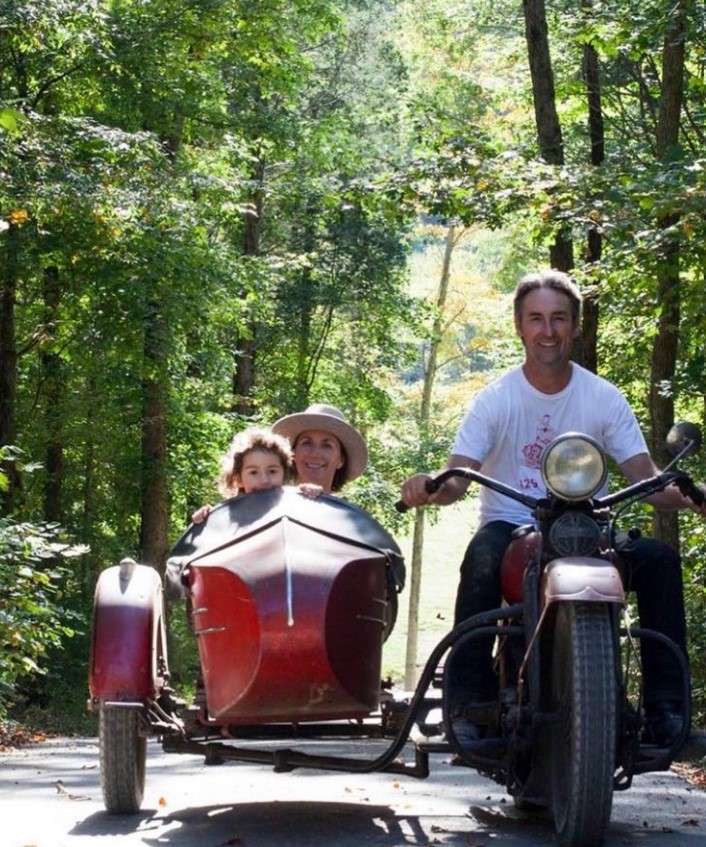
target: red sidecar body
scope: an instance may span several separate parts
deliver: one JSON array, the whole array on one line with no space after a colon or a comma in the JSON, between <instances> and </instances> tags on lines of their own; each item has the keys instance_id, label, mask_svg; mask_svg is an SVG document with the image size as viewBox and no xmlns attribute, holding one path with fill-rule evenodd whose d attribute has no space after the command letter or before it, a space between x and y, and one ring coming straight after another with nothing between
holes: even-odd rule
<instances>
[{"instance_id":1,"label":"red sidecar body","mask_svg":"<svg viewBox=\"0 0 706 847\"><path fill-rule=\"evenodd\" d=\"M403 561L395 542L368 514L338 498L323 496L312 500L289 488L232 499L213 510L204 524L191 527L174 548L168 564L170 592L187 594L192 629L198 645L207 707L203 719L228 724L252 724L364 717L377 709L379 700L381 653L384 640L394 621L396 596L403 579Z\"/></svg>"},{"instance_id":2,"label":"red sidecar body","mask_svg":"<svg viewBox=\"0 0 706 847\"><path fill-rule=\"evenodd\" d=\"M195 708L189 713L198 726L213 727L363 718L379 708L382 645L395 622L398 594L404 583L404 560L393 538L366 512L339 498L324 495L312 500L290 487L233 498L214 509L204 523L190 526L174 547L167 562L166 593L170 600L186 599L185 611L175 602L171 615L187 614L198 648L201 666ZM103 572L96 587L89 686L92 701L95 706L142 705L158 701L169 680L161 587L155 569L128 560Z\"/></svg>"}]
</instances>

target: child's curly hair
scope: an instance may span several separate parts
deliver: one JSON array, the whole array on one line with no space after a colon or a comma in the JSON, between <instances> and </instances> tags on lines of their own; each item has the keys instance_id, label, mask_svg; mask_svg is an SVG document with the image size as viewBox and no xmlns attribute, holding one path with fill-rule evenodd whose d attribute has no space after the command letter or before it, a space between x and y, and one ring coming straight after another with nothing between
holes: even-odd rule
<instances>
[{"instance_id":1,"label":"child's curly hair","mask_svg":"<svg viewBox=\"0 0 706 847\"><path fill-rule=\"evenodd\" d=\"M271 453L279 458L283 466L285 483L291 482L293 475L293 461L291 445L287 439L266 429L249 429L236 434L233 438L229 448L222 461L222 469L218 484L219 493L225 498L233 497L240 493L240 489L237 484L236 479L242 472L245 456L249 451L258 450Z\"/></svg>"}]
</instances>

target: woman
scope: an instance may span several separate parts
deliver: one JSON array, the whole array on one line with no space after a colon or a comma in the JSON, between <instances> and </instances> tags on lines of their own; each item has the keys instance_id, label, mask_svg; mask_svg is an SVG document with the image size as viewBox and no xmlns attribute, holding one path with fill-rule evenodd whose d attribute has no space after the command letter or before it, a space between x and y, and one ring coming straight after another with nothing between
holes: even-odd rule
<instances>
[{"instance_id":1,"label":"woman","mask_svg":"<svg viewBox=\"0 0 706 847\"><path fill-rule=\"evenodd\" d=\"M310 406L303 412L291 414L281 418L272 426L272 431L287 438L292 445L297 484L315 484L321 486L324 493L338 492L344 485L360 476L366 470L368 459L367 446L361 434L347 422L342 412L333 406L315 404Z\"/></svg>"},{"instance_id":2,"label":"woman","mask_svg":"<svg viewBox=\"0 0 706 847\"><path fill-rule=\"evenodd\" d=\"M315 403L304 412L292 414L279 419L271 429L269 438L275 441L279 439L292 445L295 482L302 493L314 499L319 493L330 494L340 491L344 484L360 476L366 470L368 459L367 445L359 432L346 421L342 412L334 407ZM248 431L236 435L224 460L224 473L221 477L220 492L228 498L242 492L232 485L234 473L239 470L240 462L236 463L233 445L240 445L248 435ZM204 521L213 508L209 503L195 510L191 518L192 523L198 524ZM264 438L262 430L256 430L260 439ZM228 484L225 489L223 483L225 478Z\"/></svg>"}]
</instances>

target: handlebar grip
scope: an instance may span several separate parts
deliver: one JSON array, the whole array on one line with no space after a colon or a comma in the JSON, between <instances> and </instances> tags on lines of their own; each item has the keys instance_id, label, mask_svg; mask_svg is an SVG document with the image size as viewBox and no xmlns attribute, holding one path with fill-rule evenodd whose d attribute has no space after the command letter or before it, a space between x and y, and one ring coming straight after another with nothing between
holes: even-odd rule
<instances>
[{"instance_id":1,"label":"handlebar grip","mask_svg":"<svg viewBox=\"0 0 706 847\"><path fill-rule=\"evenodd\" d=\"M706 501L706 497L701 489L692 483L684 493L697 507L701 508Z\"/></svg>"},{"instance_id":2,"label":"handlebar grip","mask_svg":"<svg viewBox=\"0 0 706 847\"><path fill-rule=\"evenodd\" d=\"M428 494L433 494L439 489L440 485L437 480L433 478L430 478L425 481L425 489ZM400 513L405 513L411 508L402 500L398 500L394 505L395 509Z\"/></svg>"},{"instance_id":3,"label":"handlebar grip","mask_svg":"<svg viewBox=\"0 0 706 847\"><path fill-rule=\"evenodd\" d=\"M433 494L437 492L440 488L440 484L437 479L433 478L428 478L425 483L425 491L429 494Z\"/></svg>"},{"instance_id":4,"label":"handlebar grip","mask_svg":"<svg viewBox=\"0 0 706 847\"><path fill-rule=\"evenodd\" d=\"M704 493L693 481L690 477L684 476L676 480L676 484L682 494L683 495L688 498L699 508L703 505L706 500Z\"/></svg>"}]
</instances>

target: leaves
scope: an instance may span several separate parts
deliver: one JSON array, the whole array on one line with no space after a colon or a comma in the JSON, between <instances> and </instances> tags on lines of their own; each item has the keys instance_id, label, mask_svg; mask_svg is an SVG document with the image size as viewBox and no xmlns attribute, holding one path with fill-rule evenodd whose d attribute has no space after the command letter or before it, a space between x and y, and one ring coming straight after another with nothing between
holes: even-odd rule
<instances>
[{"instance_id":1,"label":"leaves","mask_svg":"<svg viewBox=\"0 0 706 847\"><path fill-rule=\"evenodd\" d=\"M61 603L62 593L66 588L68 574L60 562L65 555L77 555L86 549L75 548L59 540L56 526L19 523L0 518L0 594L3 598L0 608L0 642L3 646L3 661L0 668L0 718L5 717L17 683L20 679L43 671L43 661L51 648L59 645L74 634L70 616Z\"/></svg>"},{"instance_id":2,"label":"leaves","mask_svg":"<svg viewBox=\"0 0 706 847\"><path fill-rule=\"evenodd\" d=\"M0 129L13 133L17 133L19 131L22 118L22 113L14 109L6 108L0 108Z\"/></svg>"}]
</instances>

